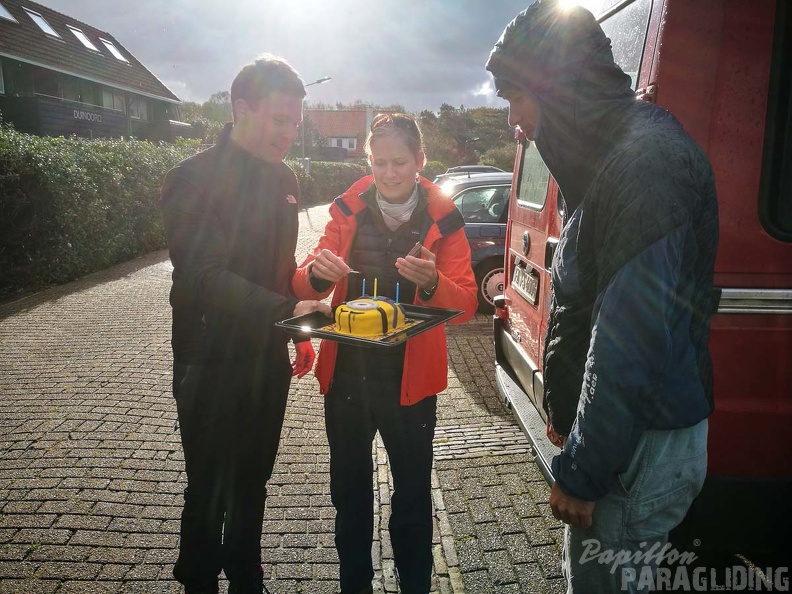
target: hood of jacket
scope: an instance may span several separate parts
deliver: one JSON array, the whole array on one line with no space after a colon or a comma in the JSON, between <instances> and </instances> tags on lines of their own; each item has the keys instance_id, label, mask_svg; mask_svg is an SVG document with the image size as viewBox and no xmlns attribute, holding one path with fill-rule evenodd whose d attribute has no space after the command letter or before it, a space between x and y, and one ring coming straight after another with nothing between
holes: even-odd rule
<instances>
[{"instance_id":1,"label":"hood of jacket","mask_svg":"<svg viewBox=\"0 0 792 594\"><path fill-rule=\"evenodd\" d=\"M491 52L485 68L492 73L498 94L511 90L530 92L539 103L541 111L541 124L535 142L540 154L559 185L570 214L581 202L598 168L599 159L603 158L617 139L621 113L636 101L630 78L614 62L610 41L591 13L580 6L565 7L556 0L538 0L509 23Z\"/></svg>"}]
</instances>

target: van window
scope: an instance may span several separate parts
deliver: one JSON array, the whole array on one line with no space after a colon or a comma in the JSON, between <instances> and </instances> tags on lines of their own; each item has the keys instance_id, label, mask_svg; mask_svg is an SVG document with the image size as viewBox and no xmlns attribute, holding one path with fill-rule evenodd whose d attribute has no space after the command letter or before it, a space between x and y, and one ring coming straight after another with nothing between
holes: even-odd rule
<instances>
[{"instance_id":1,"label":"van window","mask_svg":"<svg viewBox=\"0 0 792 594\"><path fill-rule=\"evenodd\" d=\"M761 222L766 231L775 238L788 242L792 240L792 32L792 7L787 0L777 0L775 29L769 89L759 206Z\"/></svg>"},{"instance_id":2,"label":"van window","mask_svg":"<svg viewBox=\"0 0 792 594\"><path fill-rule=\"evenodd\" d=\"M544 207L550 178L550 173L534 144L525 140L520 143L523 151L517 191L517 205L536 210L540 210Z\"/></svg>"},{"instance_id":3,"label":"van window","mask_svg":"<svg viewBox=\"0 0 792 594\"><path fill-rule=\"evenodd\" d=\"M611 40L614 59L624 72L631 77L633 90L637 88L638 79L652 6L652 0L635 0L624 5L601 21L600 23L605 33Z\"/></svg>"}]
</instances>

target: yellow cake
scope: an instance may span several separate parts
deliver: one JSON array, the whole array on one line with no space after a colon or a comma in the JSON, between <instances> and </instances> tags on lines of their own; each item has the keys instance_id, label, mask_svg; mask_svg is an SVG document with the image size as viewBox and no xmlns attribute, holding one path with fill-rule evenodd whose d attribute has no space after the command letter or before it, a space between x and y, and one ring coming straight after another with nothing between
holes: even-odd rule
<instances>
[{"instance_id":1,"label":"yellow cake","mask_svg":"<svg viewBox=\"0 0 792 594\"><path fill-rule=\"evenodd\" d=\"M355 300L343 303L337 306L334 313L336 331L340 333L360 337L368 337L381 336L404 327L406 322L404 311L401 305L389 299L380 297L374 298L362 297Z\"/></svg>"}]
</instances>

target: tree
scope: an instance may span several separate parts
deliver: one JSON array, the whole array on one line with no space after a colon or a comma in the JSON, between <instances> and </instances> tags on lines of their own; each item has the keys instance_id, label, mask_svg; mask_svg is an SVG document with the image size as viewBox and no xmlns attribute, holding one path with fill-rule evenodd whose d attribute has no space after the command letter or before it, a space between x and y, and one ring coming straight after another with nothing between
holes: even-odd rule
<instances>
[{"instance_id":1,"label":"tree","mask_svg":"<svg viewBox=\"0 0 792 594\"><path fill-rule=\"evenodd\" d=\"M444 103L438 112L423 111L418 117L424 137L428 158L446 163L450 166L479 163L482 154L494 149L506 148L514 154L514 134L507 122L507 109L479 108L467 109L462 106L457 108ZM504 162L502 156L498 162Z\"/></svg>"},{"instance_id":2,"label":"tree","mask_svg":"<svg viewBox=\"0 0 792 594\"><path fill-rule=\"evenodd\" d=\"M209 120L224 124L232 120L232 109L229 91L220 91L211 95L208 101L202 104L202 110L203 116Z\"/></svg>"},{"instance_id":3,"label":"tree","mask_svg":"<svg viewBox=\"0 0 792 594\"><path fill-rule=\"evenodd\" d=\"M508 108L466 108L442 104L438 111L425 110L415 115L423 134L427 158L449 166L480 163L494 164L505 169L511 169L515 151L514 132L507 122ZM213 142L224 125L233 118L229 91L217 91L205 103L186 102L181 105L182 119L202 131L205 144ZM318 155L316 148L326 146L327 140L319 134L315 124L306 116L304 121L305 135L301 133L288 155L293 158L303 157L303 140L305 143L305 156L316 159ZM305 105L313 109L341 110L352 109L371 109L373 114L402 112L407 113L402 105L371 105L358 100L351 104L338 102L334 105L319 103Z\"/></svg>"},{"instance_id":4,"label":"tree","mask_svg":"<svg viewBox=\"0 0 792 594\"><path fill-rule=\"evenodd\" d=\"M288 158L301 158L303 157L315 159L318 153L317 148L327 146L327 140L324 136L320 135L315 124L308 115L304 115L303 121L301 125L304 129L304 133L302 127L296 141L292 146L288 154ZM303 141L305 144L305 150L303 153Z\"/></svg>"}]
</instances>

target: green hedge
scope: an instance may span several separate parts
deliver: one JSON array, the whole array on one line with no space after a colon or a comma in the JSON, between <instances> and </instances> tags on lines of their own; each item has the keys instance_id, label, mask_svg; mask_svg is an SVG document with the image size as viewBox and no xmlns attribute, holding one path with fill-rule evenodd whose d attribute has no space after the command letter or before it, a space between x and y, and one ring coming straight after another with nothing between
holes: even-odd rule
<instances>
[{"instance_id":1,"label":"green hedge","mask_svg":"<svg viewBox=\"0 0 792 594\"><path fill-rule=\"evenodd\" d=\"M301 193L301 207L308 208L319 205L328 204L336 197L345 191L355 182L363 176L370 174L370 169L365 165L356 163L319 162L313 161L310 166L310 175L306 175L297 160L287 162L296 173L300 183ZM421 172L422 176L430 180L447 170L446 165L437 161L428 161Z\"/></svg>"},{"instance_id":2,"label":"green hedge","mask_svg":"<svg viewBox=\"0 0 792 594\"><path fill-rule=\"evenodd\" d=\"M20 133L0 124L0 299L6 299L20 292L38 289L44 286L63 283L166 246L159 204L160 186L164 174L178 162L202 149L194 140L174 144L116 139L89 140L72 137L40 137ZM311 175L306 175L297 162L289 162L300 180L303 208L327 204L369 171L365 165L352 163L311 162ZM431 180L443 164L430 161L422 174Z\"/></svg>"},{"instance_id":3,"label":"green hedge","mask_svg":"<svg viewBox=\"0 0 792 594\"><path fill-rule=\"evenodd\" d=\"M296 173L300 184L301 198L301 207L306 208L329 203L336 197L346 190L356 181L370 172L362 164L330 162L311 162L310 169L310 175L306 175L304 171L296 161L288 163Z\"/></svg>"},{"instance_id":4,"label":"green hedge","mask_svg":"<svg viewBox=\"0 0 792 594\"><path fill-rule=\"evenodd\" d=\"M177 162L199 150L196 143L171 144L112 139L100 140L42 137L18 133L7 127L0 127L0 295L5 296L16 291L65 282L155 249L160 249L166 244L158 204L162 174Z\"/></svg>"}]
</instances>

